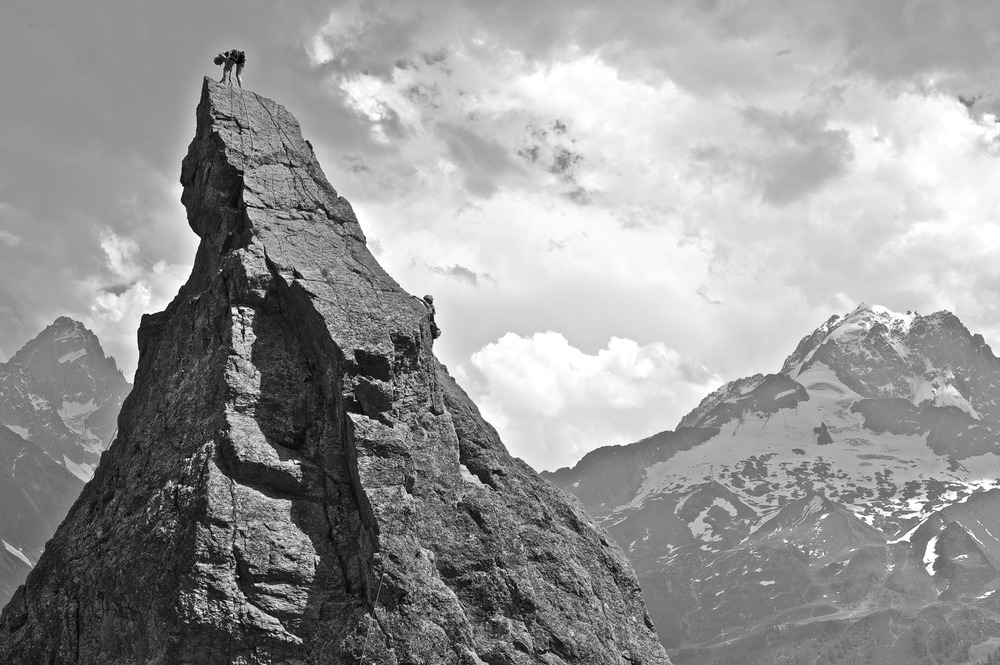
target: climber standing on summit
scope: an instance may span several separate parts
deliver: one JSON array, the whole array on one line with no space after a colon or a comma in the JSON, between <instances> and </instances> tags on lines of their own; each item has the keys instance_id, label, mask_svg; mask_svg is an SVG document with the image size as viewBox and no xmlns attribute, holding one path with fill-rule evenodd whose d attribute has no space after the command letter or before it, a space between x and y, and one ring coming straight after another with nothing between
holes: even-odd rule
<instances>
[{"instance_id":1,"label":"climber standing on summit","mask_svg":"<svg viewBox=\"0 0 1000 665\"><path fill-rule=\"evenodd\" d=\"M232 49L217 55L214 59L215 65L223 65L223 74L220 83L228 82L232 86L232 71L234 64L236 68L236 78L240 88L242 89L242 81L241 74L246 61L245 52L240 50Z\"/></svg>"}]
</instances>

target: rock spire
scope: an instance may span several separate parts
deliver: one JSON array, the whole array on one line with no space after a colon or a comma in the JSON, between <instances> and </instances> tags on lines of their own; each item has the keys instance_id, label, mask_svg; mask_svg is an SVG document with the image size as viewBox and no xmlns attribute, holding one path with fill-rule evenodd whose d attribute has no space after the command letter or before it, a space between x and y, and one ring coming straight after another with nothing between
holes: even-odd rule
<instances>
[{"instance_id":1,"label":"rock spire","mask_svg":"<svg viewBox=\"0 0 1000 665\"><path fill-rule=\"evenodd\" d=\"M205 79L195 133L181 175L189 223L201 239L191 277L165 311L144 317L138 336L140 357L135 386L120 415L118 436L37 565L0 617L0 663L310 663L615 663L670 663L652 631L634 574L620 551L574 502L507 453L493 429L433 355L429 308L398 285L373 259L351 207L328 183L294 117L273 101Z\"/></svg>"}]
</instances>

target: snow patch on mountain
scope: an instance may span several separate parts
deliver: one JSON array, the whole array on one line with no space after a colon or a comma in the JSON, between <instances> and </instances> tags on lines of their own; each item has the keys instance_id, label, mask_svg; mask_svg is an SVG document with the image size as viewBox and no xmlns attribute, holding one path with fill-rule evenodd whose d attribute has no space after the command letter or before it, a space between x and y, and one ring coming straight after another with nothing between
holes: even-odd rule
<instances>
[{"instance_id":1,"label":"snow patch on mountain","mask_svg":"<svg viewBox=\"0 0 1000 665\"><path fill-rule=\"evenodd\" d=\"M10 544L5 540L0 540L3 544L4 548L10 553L22 561L30 567L35 566L26 555L18 548Z\"/></svg>"},{"instance_id":2,"label":"snow patch on mountain","mask_svg":"<svg viewBox=\"0 0 1000 665\"><path fill-rule=\"evenodd\" d=\"M48 399L39 396L33 393L29 393L28 397L33 407L36 411L46 409L50 407L50 403Z\"/></svg>"},{"instance_id":3,"label":"snow patch on mountain","mask_svg":"<svg viewBox=\"0 0 1000 665\"><path fill-rule=\"evenodd\" d=\"M935 406L946 407L956 407L978 420L982 418L968 401L949 380L953 380L954 376L949 374L944 377L936 377L929 379L925 376L915 378L911 403L917 406L929 402Z\"/></svg>"},{"instance_id":4,"label":"snow patch on mountain","mask_svg":"<svg viewBox=\"0 0 1000 665\"><path fill-rule=\"evenodd\" d=\"M934 565L938 557L938 555L936 547L939 539L939 535L935 535L928 541L922 560L928 574L933 577L935 574Z\"/></svg>"},{"instance_id":5,"label":"snow patch on mountain","mask_svg":"<svg viewBox=\"0 0 1000 665\"><path fill-rule=\"evenodd\" d=\"M833 317L817 331L815 343L806 355L785 372L790 377L795 378L815 355L819 348L828 342L851 343L861 346L863 337L877 324L881 324L890 332L886 339L900 357L907 357L911 351L902 341L902 337L908 332L917 314L910 312L900 314L881 306L863 303L845 317Z\"/></svg>"},{"instance_id":6,"label":"snow patch on mountain","mask_svg":"<svg viewBox=\"0 0 1000 665\"><path fill-rule=\"evenodd\" d=\"M724 498L718 497L708 506L701 511L694 521L689 523L689 528L693 537L708 542L721 541L721 536L713 534L713 526L707 522L707 518L714 507L718 507L726 511L732 517L736 517L738 513L737 508Z\"/></svg>"},{"instance_id":7,"label":"snow patch on mountain","mask_svg":"<svg viewBox=\"0 0 1000 665\"><path fill-rule=\"evenodd\" d=\"M26 427L15 425L9 424L5 424L6 427L17 434L22 438L27 439L28 437L28 430Z\"/></svg>"},{"instance_id":8,"label":"snow patch on mountain","mask_svg":"<svg viewBox=\"0 0 1000 665\"><path fill-rule=\"evenodd\" d=\"M856 339L865 335L878 323L885 325L890 331L904 335L909 329L916 315L911 313L901 314L892 311L882 306L863 303L845 317L842 322L827 335L826 340L842 340L848 338ZM905 355L909 351L905 349L900 349L901 355Z\"/></svg>"},{"instance_id":9,"label":"snow patch on mountain","mask_svg":"<svg viewBox=\"0 0 1000 665\"><path fill-rule=\"evenodd\" d=\"M898 538L887 541L887 544L896 544L904 542L911 542L911 539L916 532L925 522L925 520L921 521L918 521L917 524L910 529L904 534Z\"/></svg>"},{"instance_id":10,"label":"snow patch on mountain","mask_svg":"<svg viewBox=\"0 0 1000 665\"><path fill-rule=\"evenodd\" d=\"M57 362L61 363L71 362L80 358L88 354L86 348L82 348L77 350L69 352L59 357Z\"/></svg>"},{"instance_id":11,"label":"snow patch on mountain","mask_svg":"<svg viewBox=\"0 0 1000 665\"><path fill-rule=\"evenodd\" d=\"M67 457L63 455L63 462L68 471L69 471L75 476L85 482L88 482L92 477L97 465L95 464L79 464L74 462Z\"/></svg>"},{"instance_id":12,"label":"snow patch on mountain","mask_svg":"<svg viewBox=\"0 0 1000 665\"><path fill-rule=\"evenodd\" d=\"M65 317L61 317L55 321L55 325L63 325L64 328L57 333L54 337L54 342L61 342L78 339L85 340L85 329L80 322ZM68 327L65 327L65 323L72 324Z\"/></svg>"},{"instance_id":13,"label":"snow patch on mountain","mask_svg":"<svg viewBox=\"0 0 1000 665\"><path fill-rule=\"evenodd\" d=\"M62 405L58 410L59 416L64 420L76 418L88 415L99 408L92 398L86 402L82 402L64 401Z\"/></svg>"},{"instance_id":14,"label":"snow patch on mountain","mask_svg":"<svg viewBox=\"0 0 1000 665\"><path fill-rule=\"evenodd\" d=\"M863 500L856 508L857 515L871 526L879 519L895 513L900 520L921 520L945 502L943 496L929 497L925 483L948 483L940 490L954 501L992 484L1000 475L1000 456L992 452L964 459L959 470L927 445L927 434L911 436L871 431L864 426L864 417L850 407L863 397L843 383L831 368L818 361L804 370L795 380L805 388L810 399L769 414L744 413L742 417L724 424L717 435L691 450L681 451L646 468L643 482L633 500L617 510L639 509L648 499L663 492L690 491L715 474L748 505L757 510L768 512L803 496L797 482L805 472L813 479L814 490L830 498L847 495L876 496L880 482L891 482L897 489L912 484L907 496L896 498L903 503L890 506ZM836 445L820 445L815 435L807 436L823 424ZM911 318L899 320L900 327ZM876 469L886 475L877 478Z\"/></svg>"}]
</instances>

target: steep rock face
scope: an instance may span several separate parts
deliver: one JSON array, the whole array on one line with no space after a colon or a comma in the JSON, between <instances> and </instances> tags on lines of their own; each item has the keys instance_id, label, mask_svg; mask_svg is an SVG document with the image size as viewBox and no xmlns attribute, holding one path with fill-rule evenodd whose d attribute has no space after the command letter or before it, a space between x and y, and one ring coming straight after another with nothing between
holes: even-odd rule
<instances>
[{"instance_id":1,"label":"steep rock face","mask_svg":"<svg viewBox=\"0 0 1000 665\"><path fill-rule=\"evenodd\" d=\"M143 319L136 384L119 417L119 435L29 578L0 616L0 663L668 663L645 612L636 579L622 554L576 505L505 451L496 434L433 356L429 312L421 301L407 294L375 263L348 202L330 187L292 115L270 100L206 80L198 110L198 130L182 168L183 201L201 242L191 277L167 310Z\"/></svg>"},{"instance_id":2,"label":"steep rock face","mask_svg":"<svg viewBox=\"0 0 1000 665\"><path fill-rule=\"evenodd\" d=\"M0 367L0 423L36 444L51 458L83 481L89 480L104 450L114 436L117 416L125 397L131 388L113 358L106 356L96 335L82 324L67 317L59 317Z\"/></svg>"}]
</instances>

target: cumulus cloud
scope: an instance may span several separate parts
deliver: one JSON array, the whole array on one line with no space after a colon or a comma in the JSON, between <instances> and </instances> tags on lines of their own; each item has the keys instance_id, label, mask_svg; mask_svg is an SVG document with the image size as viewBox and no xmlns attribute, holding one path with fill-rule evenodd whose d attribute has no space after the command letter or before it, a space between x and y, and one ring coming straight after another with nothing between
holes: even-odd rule
<instances>
[{"instance_id":1,"label":"cumulus cloud","mask_svg":"<svg viewBox=\"0 0 1000 665\"><path fill-rule=\"evenodd\" d=\"M606 347L591 355L571 345L563 335L552 331L524 337L509 333L471 355L471 365L483 376L479 401L485 417L497 427L510 451L538 469L553 468L577 459L597 446L626 443L672 426L706 394L719 385L719 379L704 368L661 343L642 345L628 339L610 338Z\"/></svg>"}]
</instances>

